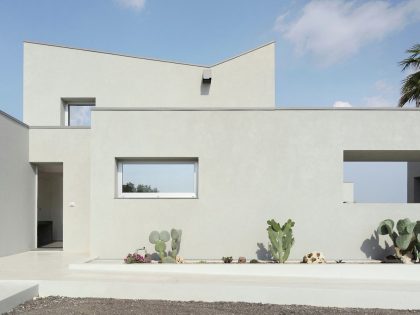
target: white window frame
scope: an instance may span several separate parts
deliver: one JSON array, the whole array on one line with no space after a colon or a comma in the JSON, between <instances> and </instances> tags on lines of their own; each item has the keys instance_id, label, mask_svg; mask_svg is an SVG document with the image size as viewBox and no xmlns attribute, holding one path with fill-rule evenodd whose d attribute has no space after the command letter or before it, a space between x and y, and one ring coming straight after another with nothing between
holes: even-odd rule
<instances>
[{"instance_id":1,"label":"white window frame","mask_svg":"<svg viewBox=\"0 0 420 315\"><path fill-rule=\"evenodd\" d=\"M69 106L87 106L94 107L97 105L93 102L66 102L64 105L64 125L67 126L72 126L70 125L69 116ZM92 125L87 125L85 126L75 126L78 127L89 127Z\"/></svg>"},{"instance_id":2,"label":"white window frame","mask_svg":"<svg viewBox=\"0 0 420 315\"><path fill-rule=\"evenodd\" d=\"M176 198L193 199L198 198L198 159L185 160L169 159L165 160L155 159L157 160L151 159L144 160L142 159L131 159L129 160L117 160L117 194L118 198L126 199L135 198L150 198L154 199L165 198ZM194 192L183 193L177 192L169 193L171 192L144 193L134 192L126 193L122 191L123 181L123 164L194 164Z\"/></svg>"}]
</instances>

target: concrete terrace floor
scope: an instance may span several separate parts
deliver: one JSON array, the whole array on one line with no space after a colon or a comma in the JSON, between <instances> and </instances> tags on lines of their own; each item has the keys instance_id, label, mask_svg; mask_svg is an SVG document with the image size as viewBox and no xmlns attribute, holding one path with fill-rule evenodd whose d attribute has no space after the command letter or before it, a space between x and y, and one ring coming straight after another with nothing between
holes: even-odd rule
<instances>
[{"instance_id":1,"label":"concrete terrace floor","mask_svg":"<svg viewBox=\"0 0 420 315\"><path fill-rule=\"evenodd\" d=\"M170 267L162 265L138 265L127 271L118 271L122 264L118 262L117 269L99 270L79 270L69 269L69 265L80 265L89 259L88 255L74 254L58 251L34 251L0 258L0 283L10 281L35 283L39 284L39 296L57 296L157 300L188 301L235 301L257 303L284 304L342 307L357 307L393 309L420 309L420 264L412 265L393 264L357 265L350 264L312 265L227 265L174 265ZM203 268L200 272L189 272L194 269ZM166 268L165 272L159 272L160 267ZM264 275L259 270L263 270L268 267ZM169 268L175 268L176 272L171 272Z\"/></svg>"}]
</instances>

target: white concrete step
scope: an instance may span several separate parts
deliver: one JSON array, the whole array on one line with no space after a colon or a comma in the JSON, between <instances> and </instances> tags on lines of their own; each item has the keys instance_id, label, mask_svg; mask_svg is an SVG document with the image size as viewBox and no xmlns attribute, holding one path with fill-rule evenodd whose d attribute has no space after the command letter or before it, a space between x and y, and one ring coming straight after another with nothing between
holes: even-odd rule
<instances>
[{"instance_id":1,"label":"white concrete step","mask_svg":"<svg viewBox=\"0 0 420 315\"><path fill-rule=\"evenodd\" d=\"M237 277L249 277L264 278L266 277L314 279L326 279L374 281L401 281L416 282L420 285L420 264L412 264L408 265L400 264L356 264L352 263L340 264L257 264L145 264L126 264L121 260L103 260L99 259L81 263L69 264L69 269L75 271L101 272L120 273L138 273L162 275L196 275L194 276L207 275Z\"/></svg>"},{"instance_id":2,"label":"white concrete step","mask_svg":"<svg viewBox=\"0 0 420 315\"><path fill-rule=\"evenodd\" d=\"M40 283L40 296L55 294L76 297L97 297L143 299L156 299L186 301L233 301L280 304L298 304L320 306L377 308L404 309L420 309L420 264L407 265L399 264L327 264L317 265L295 264L134 264L126 265L122 261L97 259L82 263L69 264L69 270L78 272L81 277L96 277L97 281L44 281Z\"/></svg>"},{"instance_id":3,"label":"white concrete step","mask_svg":"<svg viewBox=\"0 0 420 315\"><path fill-rule=\"evenodd\" d=\"M0 315L11 310L18 305L25 302L33 299L33 298L38 296L38 284L32 281L28 281L0 280Z\"/></svg>"}]
</instances>

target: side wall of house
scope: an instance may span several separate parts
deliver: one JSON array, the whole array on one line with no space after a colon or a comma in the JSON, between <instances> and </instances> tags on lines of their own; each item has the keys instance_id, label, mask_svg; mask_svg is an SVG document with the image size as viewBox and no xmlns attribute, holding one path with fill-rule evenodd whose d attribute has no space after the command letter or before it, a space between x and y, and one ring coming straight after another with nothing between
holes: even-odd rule
<instances>
[{"instance_id":1,"label":"side wall of house","mask_svg":"<svg viewBox=\"0 0 420 315\"><path fill-rule=\"evenodd\" d=\"M63 163L63 249L68 252L88 252L89 246L90 194L90 129L65 128L35 129L30 128L29 133L30 142L29 149L29 160L33 163Z\"/></svg>"},{"instance_id":2,"label":"side wall of house","mask_svg":"<svg viewBox=\"0 0 420 315\"><path fill-rule=\"evenodd\" d=\"M272 111L97 111L93 112L91 187L91 254L104 258L118 258L145 244L151 252L153 248L148 242L148 234L153 230L169 229L173 227L183 229L182 256L190 258L218 258L224 255L255 257L261 243L267 246L266 220L273 218L282 221L292 218L296 221L295 233L296 243L290 258L300 259L305 253L315 250L323 251L330 259L360 259L368 257L378 258L386 253L379 248L386 238L379 239L373 234L380 221L387 218L397 219L404 217L419 219L420 204L369 204L343 203L343 150L417 150L420 146L419 111L297 110L276 110ZM158 157L163 158L186 157L199 158L198 199L118 199L115 194L116 180L115 164L118 157ZM401 130L408 130L410 134L401 135Z\"/></svg>"},{"instance_id":3,"label":"side wall of house","mask_svg":"<svg viewBox=\"0 0 420 315\"><path fill-rule=\"evenodd\" d=\"M64 113L61 98L96 98L96 107L186 107L199 108L206 107L275 107L275 72L274 55L275 47L273 43L214 66L211 86L202 86L202 75L205 67L114 55L38 44L24 43L24 122L32 126L59 126L64 120Z\"/></svg>"},{"instance_id":4,"label":"side wall of house","mask_svg":"<svg viewBox=\"0 0 420 315\"><path fill-rule=\"evenodd\" d=\"M32 249L35 247L35 172L28 160L29 136L29 132L27 127L0 112L0 222L0 256L13 254Z\"/></svg>"},{"instance_id":5,"label":"side wall of house","mask_svg":"<svg viewBox=\"0 0 420 315\"><path fill-rule=\"evenodd\" d=\"M420 163L418 162L409 162L407 165L407 201L411 203L416 202L420 202Z\"/></svg>"}]
</instances>

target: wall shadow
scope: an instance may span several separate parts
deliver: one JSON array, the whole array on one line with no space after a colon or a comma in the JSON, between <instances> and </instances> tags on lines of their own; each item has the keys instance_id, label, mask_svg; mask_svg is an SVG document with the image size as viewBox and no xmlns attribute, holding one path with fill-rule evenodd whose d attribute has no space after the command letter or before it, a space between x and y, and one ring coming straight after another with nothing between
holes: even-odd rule
<instances>
[{"instance_id":1,"label":"wall shadow","mask_svg":"<svg viewBox=\"0 0 420 315\"><path fill-rule=\"evenodd\" d=\"M257 259L262 260L272 260L273 258L270 252L265 246L263 243L257 243L257 248L258 246L257 252L256 250Z\"/></svg>"},{"instance_id":2,"label":"wall shadow","mask_svg":"<svg viewBox=\"0 0 420 315\"><path fill-rule=\"evenodd\" d=\"M385 248L383 248L380 244L380 239L379 235L377 231L375 231L371 236L371 237L365 240L362 244L360 248L361 250L366 256L368 258L379 260L384 260L387 256L392 255L395 253L394 246L390 246L386 240L385 244Z\"/></svg>"},{"instance_id":3,"label":"wall shadow","mask_svg":"<svg viewBox=\"0 0 420 315\"><path fill-rule=\"evenodd\" d=\"M210 83L202 82L201 85L200 89L201 95L209 95L210 91L211 84Z\"/></svg>"}]
</instances>

